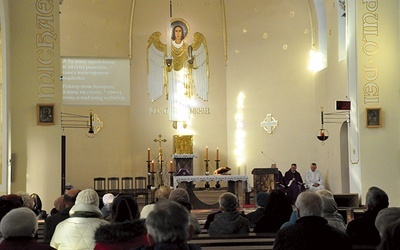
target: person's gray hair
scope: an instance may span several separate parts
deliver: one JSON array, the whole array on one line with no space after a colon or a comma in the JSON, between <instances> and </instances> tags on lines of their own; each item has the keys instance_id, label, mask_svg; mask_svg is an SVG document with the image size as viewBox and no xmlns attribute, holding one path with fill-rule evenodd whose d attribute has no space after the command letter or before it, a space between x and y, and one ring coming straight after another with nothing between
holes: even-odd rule
<instances>
[{"instance_id":1,"label":"person's gray hair","mask_svg":"<svg viewBox=\"0 0 400 250\"><path fill-rule=\"evenodd\" d=\"M368 210L372 210L376 209L380 210L389 206L389 200L388 196L385 191L377 187L373 187L375 186L369 188L367 193L366 196L366 203L368 206Z\"/></svg>"},{"instance_id":2,"label":"person's gray hair","mask_svg":"<svg viewBox=\"0 0 400 250\"><path fill-rule=\"evenodd\" d=\"M300 217L309 216L322 216L323 208L323 201L321 197L321 196L314 192L309 190L308 190L299 194L295 203L295 205L299 211L299 215Z\"/></svg>"},{"instance_id":3,"label":"person's gray hair","mask_svg":"<svg viewBox=\"0 0 400 250\"><path fill-rule=\"evenodd\" d=\"M24 207L19 207L21 208L16 208L7 213L3 218L0 223L0 230L2 235L5 239L11 237L33 237L38 229L38 224L36 216L34 212L30 208Z\"/></svg>"},{"instance_id":4,"label":"person's gray hair","mask_svg":"<svg viewBox=\"0 0 400 250\"><path fill-rule=\"evenodd\" d=\"M153 211L149 213L146 219L146 226L148 234L150 234L156 243L185 243L189 238L190 223L189 218L189 214L188 210L178 203L174 201L166 200L161 200L155 203Z\"/></svg>"},{"instance_id":5,"label":"person's gray hair","mask_svg":"<svg viewBox=\"0 0 400 250\"><path fill-rule=\"evenodd\" d=\"M230 192L225 192L219 196L219 204L222 211L231 212L236 211L238 206L238 201L237 196Z\"/></svg>"},{"instance_id":6,"label":"person's gray hair","mask_svg":"<svg viewBox=\"0 0 400 250\"><path fill-rule=\"evenodd\" d=\"M22 191L18 191L16 194L20 196L23 202L23 206L28 208L33 209L34 205L34 199L27 193Z\"/></svg>"},{"instance_id":7,"label":"person's gray hair","mask_svg":"<svg viewBox=\"0 0 400 250\"><path fill-rule=\"evenodd\" d=\"M387 226L389 224L400 219L400 207L389 207L391 208L387 208L380 210L375 220L375 225L379 232L382 237L383 233Z\"/></svg>"}]
</instances>

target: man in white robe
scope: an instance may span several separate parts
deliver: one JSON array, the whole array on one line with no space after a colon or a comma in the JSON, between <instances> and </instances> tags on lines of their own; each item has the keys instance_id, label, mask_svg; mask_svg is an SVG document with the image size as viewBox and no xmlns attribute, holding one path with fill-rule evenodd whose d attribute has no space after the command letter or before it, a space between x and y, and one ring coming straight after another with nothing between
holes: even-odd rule
<instances>
[{"instance_id":1,"label":"man in white robe","mask_svg":"<svg viewBox=\"0 0 400 250\"><path fill-rule=\"evenodd\" d=\"M314 190L318 190L325 189L324 186L324 179L321 173L317 170L317 166L316 163L311 163L310 170L305 173L305 184L307 189Z\"/></svg>"}]
</instances>

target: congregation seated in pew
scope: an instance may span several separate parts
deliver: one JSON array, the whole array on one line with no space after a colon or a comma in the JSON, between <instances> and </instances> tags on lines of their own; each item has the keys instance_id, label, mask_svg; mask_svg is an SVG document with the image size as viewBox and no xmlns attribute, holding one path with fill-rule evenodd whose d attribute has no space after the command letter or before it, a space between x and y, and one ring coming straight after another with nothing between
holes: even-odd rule
<instances>
[{"instance_id":1,"label":"congregation seated in pew","mask_svg":"<svg viewBox=\"0 0 400 250\"><path fill-rule=\"evenodd\" d=\"M295 204L298 211L299 219L293 225L283 228L277 232L274 244L273 249L280 250L294 249L303 250L315 249L336 250L341 249L339 250L353 249L347 234L329 226L327 220L322 217L323 205L323 200L319 195L312 191L303 191L298 197Z\"/></svg>"},{"instance_id":2,"label":"congregation seated in pew","mask_svg":"<svg viewBox=\"0 0 400 250\"><path fill-rule=\"evenodd\" d=\"M219 202L221 213L216 214L214 220L210 224L208 230L208 234L211 236L229 234L248 233L250 230L249 224L249 220L241 215L239 211L237 210L239 205L237 197L233 194L229 192L224 192L226 193L221 194L219 198Z\"/></svg>"}]
</instances>

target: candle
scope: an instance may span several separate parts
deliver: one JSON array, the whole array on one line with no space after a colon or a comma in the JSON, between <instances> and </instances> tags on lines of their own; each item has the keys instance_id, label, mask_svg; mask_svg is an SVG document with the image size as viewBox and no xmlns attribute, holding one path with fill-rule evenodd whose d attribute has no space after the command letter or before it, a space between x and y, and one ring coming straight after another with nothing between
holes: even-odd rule
<instances>
[{"instance_id":1,"label":"candle","mask_svg":"<svg viewBox=\"0 0 400 250\"><path fill-rule=\"evenodd\" d=\"M150 161L150 148L148 148L147 151L148 157L148 161Z\"/></svg>"},{"instance_id":2,"label":"candle","mask_svg":"<svg viewBox=\"0 0 400 250\"><path fill-rule=\"evenodd\" d=\"M173 167L173 163L174 162L170 161L170 172L174 172Z\"/></svg>"},{"instance_id":3,"label":"candle","mask_svg":"<svg viewBox=\"0 0 400 250\"><path fill-rule=\"evenodd\" d=\"M155 168L154 161L151 161L151 172L155 172Z\"/></svg>"},{"instance_id":4,"label":"candle","mask_svg":"<svg viewBox=\"0 0 400 250\"><path fill-rule=\"evenodd\" d=\"M208 160L208 146L206 146L206 160Z\"/></svg>"},{"instance_id":5,"label":"candle","mask_svg":"<svg viewBox=\"0 0 400 250\"><path fill-rule=\"evenodd\" d=\"M219 160L219 148L217 148L216 153L216 160Z\"/></svg>"}]
</instances>

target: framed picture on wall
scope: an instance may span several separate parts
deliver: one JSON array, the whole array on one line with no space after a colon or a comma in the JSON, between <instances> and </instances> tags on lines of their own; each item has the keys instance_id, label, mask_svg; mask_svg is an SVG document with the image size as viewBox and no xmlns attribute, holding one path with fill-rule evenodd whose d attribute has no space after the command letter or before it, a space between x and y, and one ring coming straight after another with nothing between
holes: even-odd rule
<instances>
[{"instance_id":1,"label":"framed picture on wall","mask_svg":"<svg viewBox=\"0 0 400 250\"><path fill-rule=\"evenodd\" d=\"M54 104L50 104L46 103L47 104L37 104L37 124L40 125L53 125L55 124L54 115Z\"/></svg>"},{"instance_id":2,"label":"framed picture on wall","mask_svg":"<svg viewBox=\"0 0 400 250\"><path fill-rule=\"evenodd\" d=\"M367 123L367 127L370 128L375 128L382 127L381 114L381 108L368 108L366 109L367 115L366 114Z\"/></svg>"}]
</instances>

